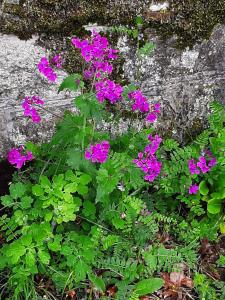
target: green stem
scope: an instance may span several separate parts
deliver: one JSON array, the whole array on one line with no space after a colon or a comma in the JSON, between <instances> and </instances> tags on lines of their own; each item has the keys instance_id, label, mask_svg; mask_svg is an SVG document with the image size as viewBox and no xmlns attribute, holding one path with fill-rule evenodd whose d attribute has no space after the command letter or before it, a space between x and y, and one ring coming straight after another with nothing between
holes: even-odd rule
<instances>
[{"instance_id":1,"label":"green stem","mask_svg":"<svg viewBox=\"0 0 225 300\"><path fill-rule=\"evenodd\" d=\"M83 131L82 144L82 150L84 150L84 144L85 134L86 122L87 120L85 116L84 115L83 127Z\"/></svg>"},{"instance_id":2,"label":"green stem","mask_svg":"<svg viewBox=\"0 0 225 300\"><path fill-rule=\"evenodd\" d=\"M47 112L57 117L58 118L63 119L63 117L59 115L54 113L48 109L39 105L35 104L33 104L33 105L38 107Z\"/></svg>"}]
</instances>

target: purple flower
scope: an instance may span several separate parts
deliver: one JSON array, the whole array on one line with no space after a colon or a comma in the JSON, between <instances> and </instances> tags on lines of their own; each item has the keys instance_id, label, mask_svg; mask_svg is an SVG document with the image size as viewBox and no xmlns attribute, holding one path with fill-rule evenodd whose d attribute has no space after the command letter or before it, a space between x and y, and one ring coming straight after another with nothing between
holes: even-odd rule
<instances>
[{"instance_id":1,"label":"purple flower","mask_svg":"<svg viewBox=\"0 0 225 300\"><path fill-rule=\"evenodd\" d=\"M150 123L153 123L157 120L158 116L159 112L160 114L160 105L161 104L157 103L153 105L153 109L151 109L151 112L147 115L146 120L146 121Z\"/></svg>"},{"instance_id":2,"label":"purple flower","mask_svg":"<svg viewBox=\"0 0 225 300\"><path fill-rule=\"evenodd\" d=\"M22 145L21 147L17 148L12 148L8 153L8 160L10 164L15 165L15 166L17 169L21 169L23 165L24 165L26 161L29 161L33 159L33 156L31 151L29 151L25 154L23 154L24 149Z\"/></svg>"},{"instance_id":3,"label":"purple flower","mask_svg":"<svg viewBox=\"0 0 225 300\"><path fill-rule=\"evenodd\" d=\"M154 123L157 119L157 114L154 112L152 112L148 114L146 118L146 120L150 123Z\"/></svg>"},{"instance_id":4,"label":"purple flower","mask_svg":"<svg viewBox=\"0 0 225 300\"><path fill-rule=\"evenodd\" d=\"M156 152L162 140L158 135L154 136L150 135L148 137L150 144L145 147L144 153L140 152L139 154L138 152L138 158L133 160L133 163L135 163L137 167L141 169L145 174L145 180L152 182L160 173L162 164L157 159L155 155Z\"/></svg>"},{"instance_id":5,"label":"purple flower","mask_svg":"<svg viewBox=\"0 0 225 300\"><path fill-rule=\"evenodd\" d=\"M207 164L206 160L204 156L200 156L199 159L198 163L197 161L197 166L201 169L202 173L207 173L210 169L207 165Z\"/></svg>"},{"instance_id":6,"label":"purple flower","mask_svg":"<svg viewBox=\"0 0 225 300\"><path fill-rule=\"evenodd\" d=\"M213 158L209 160L208 165L210 168L214 166L214 164L215 166L217 162L216 158Z\"/></svg>"},{"instance_id":7,"label":"purple flower","mask_svg":"<svg viewBox=\"0 0 225 300\"><path fill-rule=\"evenodd\" d=\"M160 110L161 106L160 103L156 103L154 106L155 113L159 114L161 111Z\"/></svg>"},{"instance_id":8,"label":"purple flower","mask_svg":"<svg viewBox=\"0 0 225 300\"><path fill-rule=\"evenodd\" d=\"M190 186L189 189L189 194L197 194L199 189L199 186L196 184L194 184Z\"/></svg>"},{"instance_id":9,"label":"purple flower","mask_svg":"<svg viewBox=\"0 0 225 300\"><path fill-rule=\"evenodd\" d=\"M196 164L195 163L194 159L192 159L188 161L188 164L189 170L192 176L194 174L199 174L200 172L197 168Z\"/></svg>"},{"instance_id":10,"label":"purple flower","mask_svg":"<svg viewBox=\"0 0 225 300\"><path fill-rule=\"evenodd\" d=\"M41 120L41 118L36 109L36 108L33 107L33 105L43 105L44 103L44 101L38 97L36 96L32 96L31 98L27 96L26 96L22 104L22 108L24 109L24 116L28 117L32 117L31 118L34 123L39 123Z\"/></svg>"},{"instance_id":11,"label":"purple flower","mask_svg":"<svg viewBox=\"0 0 225 300\"><path fill-rule=\"evenodd\" d=\"M44 58L41 58L41 60L38 65L38 68L40 72L41 73L51 81L56 81L57 77L56 73L54 71L51 67L49 62L46 57L42 57Z\"/></svg>"},{"instance_id":12,"label":"purple flower","mask_svg":"<svg viewBox=\"0 0 225 300\"><path fill-rule=\"evenodd\" d=\"M56 55L52 58L52 62L56 67L60 69L61 68L62 68L63 61L61 56L62 55L58 54Z\"/></svg>"},{"instance_id":13,"label":"purple flower","mask_svg":"<svg viewBox=\"0 0 225 300\"><path fill-rule=\"evenodd\" d=\"M189 170L192 175L195 174L200 174L200 169L203 174L209 172L211 168L215 165L216 165L217 161L216 158L213 157L211 152L208 149L206 152L202 152L202 154L199 158L197 163L196 164L194 159L189 160L188 163ZM207 155L206 157L203 155ZM208 161L206 160L208 159ZM207 156L207 159L206 158Z\"/></svg>"},{"instance_id":14,"label":"purple flower","mask_svg":"<svg viewBox=\"0 0 225 300\"><path fill-rule=\"evenodd\" d=\"M96 96L99 102L103 102L106 100L107 100L112 104L114 104L122 99L122 95L123 89L119 84L117 84L113 81L106 79L102 80L104 81L100 81L95 84L96 92Z\"/></svg>"},{"instance_id":15,"label":"purple flower","mask_svg":"<svg viewBox=\"0 0 225 300\"><path fill-rule=\"evenodd\" d=\"M108 141L103 141L100 143L98 143L94 145L91 144L89 147L89 149L85 151L85 159L90 160L94 163L98 162L99 163L103 163L107 160L108 154L110 147L110 145Z\"/></svg>"},{"instance_id":16,"label":"purple flower","mask_svg":"<svg viewBox=\"0 0 225 300\"><path fill-rule=\"evenodd\" d=\"M88 70L84 70L84 75L86 79L90 79L90 77L96 76L96 78L103 78L107 75L112 73L113 67L109 61L117 58L117 50L110 48L108 41L106 37L102 37L99 33L93 31L90 41L86 39L82 41L77 38L73 38L71 41L73 45L77 48L81 50L81 54L84 59L89 65Z\"/></svg>"},{"instance_id":17,"label":"purple flower","mask_svg":"<svg viewBox=\"0 0 225 300\"><path fill-rule=\"evenodd\" d=\"M148 112L149 110L149 105L146 97L142 95L141 91L137 90L128 94L128 98L131 100L134 100L134 104L132 105L132 109L133 111L138 110L141 112Z\"/></svg>"}]
</instances>

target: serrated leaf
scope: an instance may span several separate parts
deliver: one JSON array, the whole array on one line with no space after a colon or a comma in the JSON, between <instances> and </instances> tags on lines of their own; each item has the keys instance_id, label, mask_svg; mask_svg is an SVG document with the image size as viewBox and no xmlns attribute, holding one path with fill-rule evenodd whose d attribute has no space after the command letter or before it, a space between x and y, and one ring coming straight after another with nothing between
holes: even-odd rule
<instances>
[{"instance_id":1,"label":"serrated leaf","mask_svg":"<svg viewBox=\"0 0 225 300\"><path fill-rule=\"evenodd\" d=\"M50 260L50 254L45 250L39 250L38 252L38 256L40 260L44 265L48 265Z\"/></svg>"},{"instance_id":2,"label":"serrated leaf","mask_svg":"<svg viewBox=\"0 0 225 300\"><path fill-rule=\"evenodd\" d=\"M44 188L50 188L51 187L51 183L47 176L41 176L40 179L40 185Z\"/></svg>"},{"instance_id":3,"label":"serrated leaf","mask_svg":"<svg viewBox=\"0 0 225 300\"><path fill-rule=\"evenodd\" d=\"M44 195L44 191L42 187L40 185L36 184L32 186L32 193L36 196L43 196Z\"/></svg>"},{"instance_id":4,"label":"serrated leaf","mask_svg":"<svg viewBox=\"0 0 225 300\"><path fill-rule=\"evenodd\" d=\"M53 241L49 241L48 244L48 248L52 251L56 252L60 250L61 249L61 245L62 237L61 235L56 235L55 234L54 239Z\"/></svg>"},{"instance_id":5,"label":"serrated leaf","mask_svg":"<svg viewBox=\"0 0 225 300\"><path fill-rule=\"evenodd\" d=\"M102 242L103 246L103 249L106 250L117 243L119 239L120 238L116 235L109 235L105 237Z\"/></svg>"},{"instance_id":6,"label":"serrated leaf","mask_svg":"<svg viewBox=\"0 0 225 300\"><path fill-rule=\"evenodd\" d=\"M139 49L139 53L142 55L148 55L152 52L153 52L155 48L155 44L152 42L147 42L143 47Z\"/></svg>"},{"instance_id":7,"label":"serrated leaf","mask_svg":"<svg viewBox=\"0 0 225 300\"><path fill-rule=\"evenodd\" d=\"M9 206L13 204L14 202L13 198L8 195L3 196L1 198L1 202L3 206Z\"/></svg>"},{"instance_id":8,"label":"serrated leaf","mask_svg":"<svg viewBox=\"0 0 225 300\"><path fill-rule=\"evenodd\" d=\"M73 91L77 91L80 88L84 86L84 82L82 80L82 76L79 74L72 74L70 75L64 79L60 86L58 90L58 93L63 90L66 89Z\"/></svg>"},{"instance_id":9,"label":"serrated leaf","mask_svg":"<svg viewBox=\"0 0 225 300\"><path fill-rule=\"evenodd\" d=\"M11 258L11 262L14 264L15 264L19 261L20 257L24 255L26 253L26 249L23 245L18 242L13 242L15 243L10 244L9 248L5 251L6 255L6 256Z\"/></svg>"},{"instance_id":10,"label":"serrated leaf","mask_svg":"<svg viewBox=\"0 0 225 300\"><path fill-rule=\"evenodd\" d=\"M64 192L69 193L75 193L77 190L77 186L78 186L77 182L71 182L73 183L69 183L64 186Z\"/></svg>"},{"instance_id":11,"label":"serrated leaf","mask_svg":"<svg viewBox=\"0 0 225 300\"><path fill-rule=\"evenodd\" d=\"M26 197L21 198L21 207L25 209L26 209L30 208L33 201L32 197L28 196L24 196Z\"/></svg>"},{"instance_id":12,"label":"serrated leaf","mask_svg":"<svg viewBox=\"0 0 225 300\"><path fill-rule=\"evenodd\" d=\"M25 234L27 235L23 235L20 239L20 241L22 245L27 247L31 245L32 241L32 237L31 234Z\"/></svg>"},{"instance_id":13,"label":"serrated leaf","mask_svg":"<svg viewBox=\"0 0 225 300\"><path fill-rule=\"evenodd\" d=\"M91 270L90 271L90 266L85 263L82 259L78 259L80 260L74 265L75 273L75 277L77 282L87 279L86 278L87 272L88 274Z\"/></svg>"},{"instance_id":14,"label":"serrated leaf","mask_svg":"<svg viewBox=\"0 0 225 300\"><path fill-rule=\"evenodd\" d=\"M36 259L35 261L35 256L34 249L30 249L32 250L29 250L26 254L25 258L26 264L29 268L35 265Z\"/></svg>"},{"instance_id":15,"label":"serrated leaf","mask_svg":"<svg viewBox=\"0 0 225 300\"><path fill-rule=\"evenodd\" d=\"M25 193L27 189L26 185L23 184L19 182L20 183L11 184L9 189L10 191L10 195L14 198L12 199L17 199L23 196Z\"/></svg>"},{"instance_id":16,"label":"serrated leaf","mask_svg":"<svg viewBox=\"0 0 225 300\"><path fill-rule=\"evenodd\" d=\"M124 229L126 224L126 222L118 216L115 216L112 220L112 224L114 225L116 229Z\"/></svg>"}]
</instances>

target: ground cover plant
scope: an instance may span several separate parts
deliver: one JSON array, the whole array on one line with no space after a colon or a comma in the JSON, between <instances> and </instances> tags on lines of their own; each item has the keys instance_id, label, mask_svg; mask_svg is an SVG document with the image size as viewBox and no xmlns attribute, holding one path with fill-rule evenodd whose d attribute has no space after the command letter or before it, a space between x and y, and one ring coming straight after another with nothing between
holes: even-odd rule
<instances>
[{"instance_id":1,"label":"ground cover plant","mask_svg":"<svg viewBox=\"0 0 225 300\"><path fill-rule=\"evenodd\" d=\"M1 197L0 238L0 290L2 299L116 299L120 300L155 299L225 299L225 286L223 281L225 277L225 216L224 212L225 192L225 121L224 106L212 101L208 128L187 145L181 146L175 140L160 137L151 126L160 116L161 107L159 103L150 102L134 84L123 86L110 79L114 61L120 53L111 47L107 38L93 31L91 36L83 40L74 37L71 41L84 60L83 74L71 74L59 85L59 91L70 90L75 96L74 104L80 113L66 112L58 124L56 132L49 143L35 145L29 142L25 145L13 148L8 153L8 161L18 169L9 188L9 194ZM143 119L143 129L139 130L132 127L120 136L100 129L111 113L118 122L123 108L130 110L132 116ZM41 118L41 109L45 109L45 101L36 95L28 95L21 104L26 118L36 123L45 122ZM54 82L58 76L54 69L62 67L63 59L59 54L50 59L43 57L38 65L39 72L48 80Z\"/></svg>"}]
</instances>

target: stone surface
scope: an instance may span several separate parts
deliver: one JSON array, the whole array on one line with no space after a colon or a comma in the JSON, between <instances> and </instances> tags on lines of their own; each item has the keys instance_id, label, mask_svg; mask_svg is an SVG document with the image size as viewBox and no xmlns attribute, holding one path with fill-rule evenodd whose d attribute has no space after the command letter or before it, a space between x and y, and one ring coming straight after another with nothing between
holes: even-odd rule
<instances>
[{"instance_id":1,"label":"stone surface","mask_svg":"<svg viewBox=\"0 0 225 300\"><path fill-rule=\"evenodd\" d=\"M51 109L56 114L62 115L64 110L71 106L71 95L63 93L57 94L57 84L51 84L38 73L36 65L42 56L47 55L46 50L36 44L37 36L27 41L23 41L13 35L0 35L0 157L3 157L10 146L15 145L22 144L27 140L39 141L48 139L51 135L54 127L55 117L44 111L40 112L45 121L40 124L34 124L22 116L23 114L21 106L21 102L25 95L38 95L46 101L46 107ZM58 73L58 84L67 75L63 70Z\"/></svg>"},{"instance_id":2,"label":"stone surface","mask_svg":"<svg viewBox=\"0 0 225 300\"><path fill-rule=\"evenodd\" d=\"M139 69L139 77L140 87L152 102L160 101L163 109L162 116L157 124L157 129L168 136L175 136L181 141L189 139L204 127L210 100L216 99L224 103L224 82L225 64L223 59L225 51L225 25L217 25L209 38L193 45L193 41L198 40L198 34L189 27L183 10L177 15L175 4L177 0L165 1L154 1L154 5L163 6L165 2L170 4L162 11L151 11L152 1L144 0L113 0L100 2L95 0L62 1L52 0L4 0L0 1L0 45L0 157L4 157L8 149L12 146L22 144L28 140L39 142L48 140L52 134L57 117L45 111L41 112L44 121L40 125L34 124L22 116L21 101L25 95L38 95L46 101L46 107L55 113L61 115L65 109L71 109L71 101L73 97L69 94L57 94L57 85L51 84L38 73L36 66L41 57L60 50L71 54L68 70L76 72L80 70L80 59L76 52L71 48L69 40L72 35L82 36L86 33L82 25L93 22L99 25L128 24L134 24L134 18L140 13L148 23L144 25L142 33L146 41L154 41L156 48L153 54L141 58L138 65L135 50L134 43L122 36L117 40L118 36L113 40L120 48L124 63L123 69L124 75L120 73L117 79L123 77L124 81L136 82L137 64ZM118 132L124 131L132 124L139 128L144 123L140 120L132 121L122 118L117 125L104 124L104 128L114 128ZM192 33L195 38L190 40L193 47L187 47L182 50L176 49L174 45L180 45L180 40L188 39ZM193 16L192 23L201 21L192 9L189 13ZM173 29L165 39L165 26ZM59 83L67 72L59 71ZM180 32L175 27L182 28L183 35L179 36ZM195 7L202 5L200 0ZM223 3L223 0L219 0L215 3ZM214 25L219 19L213 19ZM187 2L182 2L185 8ZM211 10L207 5L205 10Z\"/></svg>"},{"instance_id":3,"label":"stone surface","mask_svg":"<svg viewBox=\"0 0 225 300\"><path fill-rule=\"evenodd\" d=\"M142 57L140 63L140 87L146 96L153 102L159 101L162 105L162 116L157 124L158 128L182 140L196 133L202 127L209 108L208 104L212 99L216 99L224 103L224 78L225 66L223 58L225 51L225 26L221 25L214 30L210 39L197 45L192 49L178 50L172 47L173 39L162 41L152 32L148 32L149 40L155 41L156 49L151 55ZM37 36L24 42L13 35L0 35L0 138L1 142L0 146L1 156L4 156L10 146L21 144L28 140L38 142L46 140L51 136L57 118L46 112L41 112L44 120L40 125L33 123L22 116L21 101L25 95L37 95L46 100L47 108L60 115L66 109L71 108L71 94L57 94L57 88L56 84L51 84L38 73L36 66L40 58L46 54L46 50L37 45ZM124 76L135 83L136 61L134 50L127 41L120 38L118 44L125 59L124 68ZM120 132L128 127L130 121L122 119L116 128ZM59 83L66 74L60 70L59 75ZM136 126L140 125L137 119Z\"/></svg>"},{"instance_id":4,"label":"stone surface","mask_svg":"<svg viewBox=\"0 0 225 300\"><path fill-rule=\"evenodd\" d=\"M225 82L224 78L225 70L224 56L225 52L225 25L219 25L214 30L209 40L195 45L191 50L187 48L182 51L176 49L172 46L174 43L174 38L164 41L160 40L154 33L149 32L149 39L155 42L156 48L152 56L143 57L140 62L140 73L141 89L149 98L161 103L163 108L161 126L165 130L170 130L182 141L189 136L191 137L204 127L206 117L209 110L209 103L213 100L218 100L225 105ZM125 55L127 59L124 65L124 75L134 81L137 68L137 60L134 53L128 51Z\"/></svg>"}]
</instances>

